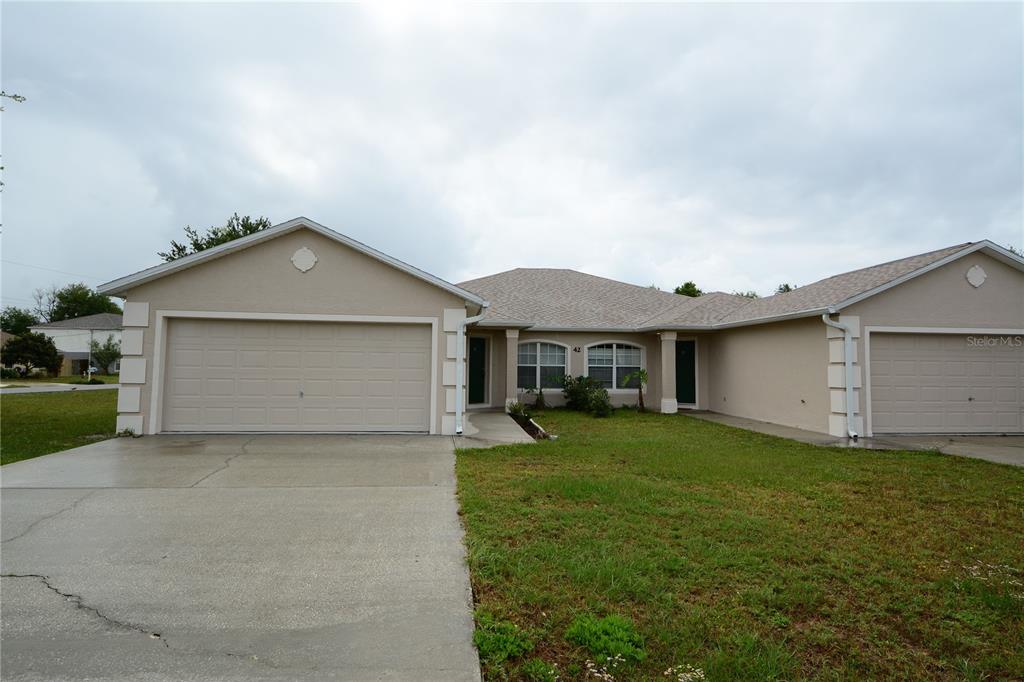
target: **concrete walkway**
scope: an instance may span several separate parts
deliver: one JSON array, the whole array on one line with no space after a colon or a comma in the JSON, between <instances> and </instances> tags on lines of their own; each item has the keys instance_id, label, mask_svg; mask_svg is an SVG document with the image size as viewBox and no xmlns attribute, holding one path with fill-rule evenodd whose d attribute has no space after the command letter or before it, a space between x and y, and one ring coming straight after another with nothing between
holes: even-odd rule
<instances>
[{"instance_id":1,"label":"concrete walkway","mask_svg":"<svg viewBox=\"0 0 1024 682\"><path fill-rule=\"evenodd\" d=\"M454 461L451 437L434 436L158 436L111 440L2 467L2 643L0 659L5 680L63 679L150 680L479 680L479 664L472 640L471 593L454 490Z\"/></svg>"},{"instance_id":2,"label":"concrete walkway","mask_svg":"<svg viewBox=\"0 0 1024 682\"><path fill-rule=\"evenodd\" d=\"M463 435L454 437L455 447L460 448L485 448L499 445L535 443L534 439L521 428L509 415L502 411L474 411L465 413Z\"/></svg>"},{"instance_id":3,"label":"concrete walkway","mask_svg":"<svg viewBox=\"0 0 1024 682\"><path fill-rule=\"evenodd\" d=\"M888 450L932 450L947 454L986 460L997 463L1024 467L1024 436L1006 436L908 435L861 438L856 441L849 439L746 418L709 412L687 411L682 414L696 418L816 445L835 447Z\"/></svg>"},{"instance_id":4,"label":"concrete walkway","mask_svg":"<svg viewBox=\"0 0 1024 682\"><path fill-rule=\"evenodd\" d=\"M55 392L78 391L106 390L119 388L120 384L73 384L51 383L41 383L30 385L21 385L23 387L11 387L13 388L0 387L0 394L49 393ZM11 384L15 386L19 385L16 381L12 380Z\"/></svg>"}]
</instances>

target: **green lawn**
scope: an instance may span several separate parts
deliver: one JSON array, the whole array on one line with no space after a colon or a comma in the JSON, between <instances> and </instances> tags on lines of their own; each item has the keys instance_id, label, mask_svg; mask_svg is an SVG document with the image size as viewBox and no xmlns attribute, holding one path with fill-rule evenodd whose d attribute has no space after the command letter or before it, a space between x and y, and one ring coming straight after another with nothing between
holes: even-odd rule
<instances>
[{"instance_id":1,"label":"green lawn","mask_svg":"<svg viewBox=\"0 0 1024 682\"><path fill-rule=\"evenodd\" d=\"M51 383L61 383L68 384L85 383L86 380L81 376L76 375L72 376L40 377L5 379L2 383L18 384L19 385L35 385ZM119 375L115 374L109 375L103 375L95 374L93 378L109 384L119 382Z\"/></svg>"},{"instance_id":2,"label":"green lawn","mask_svg":"<svg viewBox=\"0 0 1024 682\"><path fill-rule=\"evenodd\" d=\"M709 680L1024 679L1024 470L968 459L917 452L882 452L820 448L676 415L666 416L621 410L607 420L554 409L536 418L560 440L457 452L457 473L477 614L477 637L486 679L552 679L548 672L557 669L560 680L587 679L586 660L599 669L601 652L623 652L624 663L604 665L616 680L688 679L663 675L668 668L689 665L702 669ZM629 620L592 621L584 617L622 616Z\"/></svg>"},{"instance_id":3,"label":"green lawn","mask_svg":"<svg viewBox=\"0 0 1024 682\"><path fill-rule=\"evenodd\" d=\"M0 395L0 465L91 443L114 436L116 416L117 390L97 390L11 395Z\"/></svg>"}]
</instances>

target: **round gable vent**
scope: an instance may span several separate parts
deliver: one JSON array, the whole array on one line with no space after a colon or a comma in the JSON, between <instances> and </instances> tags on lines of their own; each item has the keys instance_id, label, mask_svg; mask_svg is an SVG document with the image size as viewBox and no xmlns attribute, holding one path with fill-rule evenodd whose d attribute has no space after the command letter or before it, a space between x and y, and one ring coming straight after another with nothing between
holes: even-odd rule
<instances>
[{"instance_id":1,"label":"round gable vent","mask_svg":"<svg viewBox=\"0 0 1024 682\"><path fill-rule=\"evenodd\" d=\"M302 272L306 272L314 267L318 260L316 254L310 249L306 247L302 247L293 254L291 261L295 268Z\"/></svg>"},{"instance_id":2,"label":"round gable vent","mask_svg":"<svg viewBox=\"0 0 1024 682\"><path fill-rule=\"evenodd\" d=\"M987 274L983 268L979 265L975 265L967 270L966 277L967 280L973 287L978 288L987 280Z\"/></svg>"}]
</instances>

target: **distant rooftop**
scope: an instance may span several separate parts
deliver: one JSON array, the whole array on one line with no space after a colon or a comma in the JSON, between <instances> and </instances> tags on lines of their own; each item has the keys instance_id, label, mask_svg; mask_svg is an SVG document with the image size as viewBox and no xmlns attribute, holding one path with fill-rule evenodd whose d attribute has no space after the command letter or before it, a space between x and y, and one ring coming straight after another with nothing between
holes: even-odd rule
<instances>
[{"instance_id":1,"label":"distant rooftop","mask_svg":"<svg viewBox=\"0 0 1024 682\"><path fill-rule=\"evenodd\" d=\"M122 327L122 314L101 313L99 314L89 315L60 321L36 325L32 325L32 329L70 329L93 330L120 330Z\"/></svg>"}]
</instances>

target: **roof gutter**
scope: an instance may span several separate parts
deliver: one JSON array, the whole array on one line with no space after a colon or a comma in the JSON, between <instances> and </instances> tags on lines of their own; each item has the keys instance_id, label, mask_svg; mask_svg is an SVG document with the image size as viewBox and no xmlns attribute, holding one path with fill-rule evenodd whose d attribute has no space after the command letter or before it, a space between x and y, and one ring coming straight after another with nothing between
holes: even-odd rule
<instances>
[{"instance_id":1,"label":"roof gutter","mask_svg":"<svg viewBox=\"0 0 1024 682\"><path fill-rule=\"evenodd\" d=\"M851 327L831 319L830 315L836 313L832 309L822 314L822 321L829 326L841 330L844 335L845 394L847 429L848 437L856 441L859 436L855 428L855 413L856 409L854 385L855 377L853 363L853 339Z\"/></svg>"},{"instance_id":2,"label":"roof gutter","mask_svg":"<svg viewBox=\"0 0 1024 682\"><path fill-rule=\"evenodd\" d=\"M463 431L464 393L465 361L465 331L467 326L478 322L483 319L489 306L488 302L484 301L481 305L480 311L478 315L460 320L457 326L456 372L455 419L455 435L462 435Z\"/></svg>"}]
</instances>

